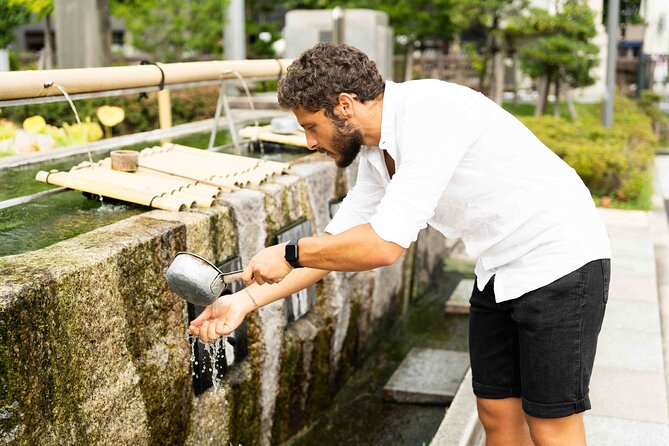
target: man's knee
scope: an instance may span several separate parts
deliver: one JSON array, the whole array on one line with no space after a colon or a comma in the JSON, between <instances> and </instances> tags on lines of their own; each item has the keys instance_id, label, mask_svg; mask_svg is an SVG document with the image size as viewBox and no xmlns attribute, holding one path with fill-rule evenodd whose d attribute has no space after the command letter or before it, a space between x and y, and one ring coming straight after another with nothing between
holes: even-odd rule
<instances>
[{"instance_id":1,"label":"man's knee","mask_svg":"<svg viewBox=\"0 0 669 446\"><path fill-rule=\"evenodd\" d=\"M484 427L487 431L504 429L508 429L513 426L525 422L524 416L519 398L489 399L481 398L477 398L477 405L479 418Z\"/></svg>"},{"instance_id":2,"label":"man's knee","mask_svg":"<svg viewBox=\"0 0 669 446\"><path fill-rule=\"evenodd\" d=\"M528 415L526 417L532 439L537 446L542 446L563 445L567 444L577 446L586 444L582 413L578 413L566 417L545 419L533 417Z\"/></svg>"}]
</instances>

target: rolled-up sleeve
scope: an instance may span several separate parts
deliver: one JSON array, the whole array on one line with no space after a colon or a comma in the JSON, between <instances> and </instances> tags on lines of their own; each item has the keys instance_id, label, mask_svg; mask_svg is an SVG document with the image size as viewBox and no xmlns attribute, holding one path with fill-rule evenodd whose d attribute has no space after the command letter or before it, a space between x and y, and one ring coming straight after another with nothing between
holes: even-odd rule
<instances>
[{"instance_id":1,"label":"rolled-up sleeve","mask_svg":"<svg viewBox=\"0 0 669 446\"><path fill-rule=\"evenodd\" d=\"M427 226L427 222L433 217L436 208L459 163L468 149L481 136L483 125L476 120L475 106L445 105L443 97L423 100L406 109L403 120L397 123L397 143L400 155L399 167L386 189L385 193L369 222L376 233L383 239L406 248L417 239L418 232Z\"/></svg>"},{"instance_id":2,"label":"rolled-up sleeve","mask_svg":"<svg viewBox=\"0 0 669 446\"><path fill-rule=\"evenodd\" d=\"M335 235L361 224L365 224L369 222L383 196L385 189L374 175L373 168L365 158L361 158L359 163L357 179L354 187L349 191L332 220L325 229L325 232Z\"/></svg>"}]
</instances>

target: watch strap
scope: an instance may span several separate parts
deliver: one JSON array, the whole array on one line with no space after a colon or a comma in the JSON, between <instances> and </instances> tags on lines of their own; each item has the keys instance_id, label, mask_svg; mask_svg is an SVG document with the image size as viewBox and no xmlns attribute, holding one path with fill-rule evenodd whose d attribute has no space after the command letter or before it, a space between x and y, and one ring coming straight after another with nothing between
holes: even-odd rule
<instances>
[{"instance_id":1,"label":"watch strap","mask_svg":"<svg viewBox=\"0 0 669 446\"><path fill-rule=\"evenodd\" d=\"M288 241L286 245L284 257L287 263L288 263L294 268L302 268L302 266L299 262L299 250L298 245L299 239L297 239Z\"/></svg>"}]
</instances>

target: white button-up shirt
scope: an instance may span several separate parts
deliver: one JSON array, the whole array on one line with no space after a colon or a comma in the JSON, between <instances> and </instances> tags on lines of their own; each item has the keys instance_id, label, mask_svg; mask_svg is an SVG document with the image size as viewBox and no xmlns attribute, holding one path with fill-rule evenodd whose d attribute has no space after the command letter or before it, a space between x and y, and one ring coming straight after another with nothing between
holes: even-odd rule
<instances>
[{"instance_id":1,"label":"white button-up shirt","mask_svg":"<svg viewBox=\"0 0 669 446\"><path fill-rule=\"evenodd\" d=\"M357 181L325 231L336 235L358 225L368 223L381 238L406 248L417 238L418 232L429 224L449 238L462 238L468 255L478 259L475 270L478 288L482 290L494 274L494 289L497 302L513 299L550 283L591 261L611 256L608 236L588 190L574 170L537 139L521 122L483 95L463 86L435 80L419 80L399 84L387 80L383 99L380 147L365 147L361 152ZM386 150L395 162L396 173L390 180L382 150Z\"/></svg>"}]
</instances>

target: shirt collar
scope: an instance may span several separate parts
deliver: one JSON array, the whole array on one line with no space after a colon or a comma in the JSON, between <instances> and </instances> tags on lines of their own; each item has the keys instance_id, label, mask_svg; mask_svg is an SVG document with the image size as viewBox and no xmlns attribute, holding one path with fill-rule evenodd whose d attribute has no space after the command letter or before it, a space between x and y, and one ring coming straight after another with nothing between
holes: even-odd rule
<instances>
[{"instance_id":1,"label":"shirt collar","mask_svg":"<svg viewBox=\"0 0 669 446\"><path fill-rule=\"evenodd\" d=\"M379 148L388 152L394 160L397 160L396 152L395 120L396 122L396 101L398 84L388 79L385 83L385 88L383 97L381 130L379 144ZM370 151L364 150L361 152L367 156L371 155Z\"/></svg>"}]
</instances>

